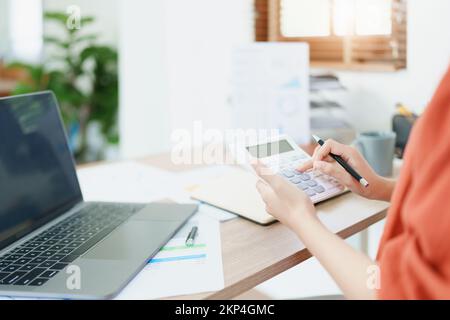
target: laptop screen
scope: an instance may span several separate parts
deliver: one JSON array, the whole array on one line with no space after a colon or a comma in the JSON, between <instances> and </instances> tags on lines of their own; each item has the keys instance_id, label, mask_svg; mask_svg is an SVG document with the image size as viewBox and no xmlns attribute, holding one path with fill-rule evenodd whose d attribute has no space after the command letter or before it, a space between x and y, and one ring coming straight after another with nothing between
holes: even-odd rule
<instances>
[{"instance_id":1,"label":"laptop screen","mask_svg":"<svg viewBox=\"0 0 450 320\"><path fill-rule=\"evenodd\" d=\"M45 92L37 94L0 99L0 249L1 249L65 212L71 207L82 200L82 196L78 182L71 153L68 147L65 134L59 113L56 101L52 93Z\"/></svg>"}]
</instances>

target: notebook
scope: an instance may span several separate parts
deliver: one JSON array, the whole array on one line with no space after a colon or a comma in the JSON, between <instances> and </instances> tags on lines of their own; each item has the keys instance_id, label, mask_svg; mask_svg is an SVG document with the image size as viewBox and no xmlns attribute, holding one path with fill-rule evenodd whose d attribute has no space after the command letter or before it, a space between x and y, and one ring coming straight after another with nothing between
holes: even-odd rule
<instances>
[{"instance_id":1,"label":"notebook","mask_svg":"<svg viewBox=\"0 0 450 320\"><path fill-rule=\"evenodd\" d=\"M260 224L265 225L277 221L265 211L265 205L260 196L256 188L257 177L253 173L237 167L231 170L227 173L201 185L195 187L190 190L190 194L192 198L198 200L231 212Z\"/></svg>"}]
</instances>

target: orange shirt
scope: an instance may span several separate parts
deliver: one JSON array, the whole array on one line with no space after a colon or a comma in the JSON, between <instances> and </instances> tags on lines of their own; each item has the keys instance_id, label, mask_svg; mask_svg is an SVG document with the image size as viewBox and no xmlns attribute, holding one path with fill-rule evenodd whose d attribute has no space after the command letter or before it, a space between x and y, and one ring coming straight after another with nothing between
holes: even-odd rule
<instances>
[{"instance_id":1,"label":"orange shirt","mask_svg":"<svg viewBox=\"0 0 450 320\"><path fill-rule=\"evenodd\" d=\"M380 299L450 299L450 69L449 69L430 104L413 129L409 143L405 154L404 165L392 199L392 205L389 211L385 229L378 254L378 260L381 271L381 287L378 293Z\"/></svg>"}]
</instances>

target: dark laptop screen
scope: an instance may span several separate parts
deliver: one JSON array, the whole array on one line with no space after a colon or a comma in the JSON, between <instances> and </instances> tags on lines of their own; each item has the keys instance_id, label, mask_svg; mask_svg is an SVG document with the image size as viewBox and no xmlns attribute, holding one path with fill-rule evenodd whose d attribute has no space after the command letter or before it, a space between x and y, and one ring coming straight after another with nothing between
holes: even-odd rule
<instances>
[{"instance_id":1,"label":"dark laptop screen","mask_svg":"<svg viewBox=\"0 0 450 320\"><path fill-rule=\"evenodd\" d=\"M73 163L72 156L67 144L65 133L61 121L56 101L52 93L47 92L38 94L0 99L0 249L39 227L61 214L82 199L81 193Z\"/></svg>"}]
</instances>

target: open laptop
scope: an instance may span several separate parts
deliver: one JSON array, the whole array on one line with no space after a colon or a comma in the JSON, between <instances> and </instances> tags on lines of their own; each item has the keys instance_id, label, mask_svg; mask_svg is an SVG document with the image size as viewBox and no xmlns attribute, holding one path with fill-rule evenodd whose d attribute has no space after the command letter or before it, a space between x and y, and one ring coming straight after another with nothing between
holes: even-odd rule
<instances>
[{"instance_id":1,"label":"open laptop","mask_svg":"<svg viewBox=\"0 0 450 320\"><path fill-rule=\"evenodd\" d=\"M55 97L50 91L0 99L0 295L57 298L76 298L91 299L110 298L117 294L149 260L197 210L197 205L156 203L151 204L101 203L84 202L77 177L73 159L69 148Z\"/></svg>"}]
</instances>

